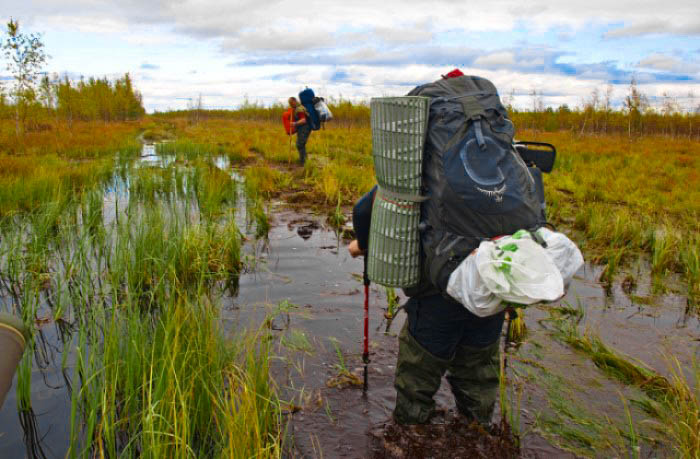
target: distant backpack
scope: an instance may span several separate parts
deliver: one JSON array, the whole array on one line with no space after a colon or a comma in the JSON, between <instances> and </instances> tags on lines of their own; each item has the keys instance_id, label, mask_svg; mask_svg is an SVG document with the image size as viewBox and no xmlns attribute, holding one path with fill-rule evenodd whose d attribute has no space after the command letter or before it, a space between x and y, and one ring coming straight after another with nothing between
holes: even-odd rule
<instances>
[{"instance_id":1,"label":"distant backpack","mask_svg":"<svg viewBox=\"0 0 700 459\"><path fill-rule=\"evenodd\" d=\"M315 95L313 89L307 88L299 93L299 98L300 102L307 112L309 114L308 121L313 131L314 130L319 130L321 126L321 120L319 114L314 105Z\"/></svg>"},{"instance_id":2,"label":"distant backpack","mask_svg":"<svg viewBox=\"0 0 700 459\"><path fill-rule=\"evenodd\" d=\"M405 289L407 296L419 296L438 292L444 294L450 274L483 240L498 236L512 234L521 229L535 229L545 224L542 177L538 169L527 166L513 146L514 128L493 84L484 78L472 76L459 76L415 87L408 96L425 96L431 98L428 127L423 154L422 187L426 200L421 204L420 231L422 264L421 280L418 286Z\"/></svg>"}]
</instances>

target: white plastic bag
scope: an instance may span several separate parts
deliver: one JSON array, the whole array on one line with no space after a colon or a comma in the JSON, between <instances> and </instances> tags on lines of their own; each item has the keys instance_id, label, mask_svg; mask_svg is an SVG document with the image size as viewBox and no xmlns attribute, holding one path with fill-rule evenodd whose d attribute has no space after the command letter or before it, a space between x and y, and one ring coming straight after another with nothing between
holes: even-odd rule
<instances>
[{"instance_id":1,"label":"white plastic bag","mask_svg":"<svg viewBox=\"0 0 700 459\"><path fill-rule=\"evenodd\" d=\"M565 286L568 286L576 272L583 266L584 260L581 252L574 242L569 239L565 234L552 231L547 228L541 228L536 231L547 244L546 251L561 273Z\"/></svg>"},{"instance_id":2,"label":"white plastic bag","mask_svg":"<svg viewBox=\"0 0 700 459\"><path fill-rule=\"evenodd\" d=\"M463 305L471 312L480 317L487 317L501 312L506 306L500 298L493 294L482 280L476 266L476 258L475 254L471 254L453 271L449 279L447 287L447 293Z\"/></svg>"},{"instance_id":3,"label":"white plastic bag","mask_svg":"<svg viewBox=\"0 0 700 459\"><path fill-rule=\"evenodd\" d=\"M314 107L318 113L321 121L325 122L329 121L333 119L333 115L328 106L322 98L314 104Z\"/></svg>"},{"instance_id":4,"label":"white plastic bag","mask_svg":"<svg viewBox=\"0 0 700 459\"><path fill-rule=\"evenodd\" d=\"M537 231L548 247L544 248L534 241L529 233L524 231L493 241L484 241L475 252L469 255L450 276L447 287L447 293L477 316L485 317L499 313L505 308L505 301L523 304L531 304L541 301L554 301L563 295L566 286L584 263L583 257L577 246L564 234L542 228Z\"/></svg>"},{"instance_id":5,"label":"white plastic bag","mask_svg":"<svg viewBox=\"0 0 700 459\"><path fill-rule=\"evenodd\" d=\"M558 268L542 247L528 236L519 236L517 232L515 236L507 236L494 241L485 241L481 243L476 254L476 266L482 280L490 291L503 300L526 305L542 301L553 301L564 295L564 283Z\"/></svg>"}]
</instances>

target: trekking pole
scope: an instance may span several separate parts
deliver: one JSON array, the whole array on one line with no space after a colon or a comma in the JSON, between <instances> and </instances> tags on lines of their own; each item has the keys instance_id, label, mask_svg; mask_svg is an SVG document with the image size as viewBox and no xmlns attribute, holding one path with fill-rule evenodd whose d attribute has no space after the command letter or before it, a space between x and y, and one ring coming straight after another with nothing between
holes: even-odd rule
<instances>
[{"instance_id":1,"label":"trekking pole","mask_svg":"<svg viewBox=\"0 0 700 459\"><path fill-rule=\"evenodd\" d=\"M504 369L507 368L507 353L510 347L510 342L511 326L513 318L516 314L514 309L510 306L506 308L505 318L507 326L506 327L506 333L503 352L504 352Z\"/></svg>"},{"instance_id":2,"label":"trekking pole","mask_svg":"<svg viewBox=\"0 0 700 459\"><path fill-rule=\"evenodd\" d=\"M363 274L364 294L364 330L363 353L364 372L363 383L363 395L366 395L368 387L368 374L369 352L369 338L368 334L369 328L369 291L370 281L367 272L367 254L364 255L364 270Z\"/></svg>"}]
</instances>

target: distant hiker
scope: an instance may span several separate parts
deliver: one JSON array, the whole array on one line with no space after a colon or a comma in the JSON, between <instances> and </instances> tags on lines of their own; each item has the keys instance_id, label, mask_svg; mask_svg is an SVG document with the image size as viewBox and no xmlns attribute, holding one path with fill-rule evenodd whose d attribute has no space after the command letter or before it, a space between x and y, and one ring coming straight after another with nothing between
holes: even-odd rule
<instances>
[{"instance_id":1,"label":"distant hiker","mask_svg":"<svg viewBox=\"0 0 700 459\"><path fill-rule=\"evenodd\" d=\"M499 388L499 340L503 327L505 312L501 311L486 317L478 317L445 292L449 275L483 240L516 232L522 228L537 228L543 225L542 203L536 194L542 186L541 175L517 158L512 146L513 127L492 83L482 78L463 75L457 68L440 80L414 88L408 95L430 97L427 141L423 149L421 195L416 196L376 186L357 202L353 210L353 223L357 238L347 247L352 257L368 254L373 201L380 199L397 207L408 207L420 202L420 279L417 285L403 287L408 299L404 307L408 318L399 336L399 349L395 375L396 401L393 417L399 424L421 424L429 422L434 412L434 397L445 373L460 413L485 425L490 422ZM393 132L404 136L411 128L395 127L418 118L382 124L385 138ZM384 262L398 258L382 252Z\"/></svg>"},{"instance_id":2,"label":"distant hiker","mask_svg":"<svg viewBox=\"0 0 700 459\"><path fill-rule=\"evenodd\" d=\"M291 122L292 127L296 129L297 136L296 147L299 153L299 161L302 166L305 164L307 154L306 149L306 144L311 133L311 127L308 121L308 115L306 110L298 101L295 97L289 97L289 105L293 112L293 118Z\"/></svg>"}]
</instances>

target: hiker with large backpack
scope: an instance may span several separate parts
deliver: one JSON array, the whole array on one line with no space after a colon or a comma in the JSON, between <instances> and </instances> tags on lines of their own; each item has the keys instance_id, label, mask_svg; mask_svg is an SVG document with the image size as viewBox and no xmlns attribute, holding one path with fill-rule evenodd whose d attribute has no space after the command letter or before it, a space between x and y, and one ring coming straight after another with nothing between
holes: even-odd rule
<instances>
[{"instance_id":1,"label":"hiker with large backpack","mask_svg":"<svg viewBox=\"0 0 700 459\"><path fill-rule=\"evenodd\" d=\"M504 312L483 319L471 313L460 304L447 298L438 292L425 291L409 298L404 307L407 314L407 320L399 335L399 354L396 367L395 384L397 395L393 416L396 422L402 424L423 424L428 422L433 414L435 404L433 397L439 388L442 376L448 371L448 379L460 414L485 424L489 423L498 392L499 374L499 340L504 320ZM372 206L377 190L376 186L358 201L353 210L353 224L357 238L350 243L348 249L352 257L363 255L367 256Z\"/></svg>"},{"instance_id":2,"label":"hiker with large backpack","mask_svg":"<svg viewBox=\"0 0 700 459\"><path fill-rule=\"evenodd\" d=\"M309 120L309 114L302 104L301 105L295 97L290 97L288 100L291 112L290 125L290 135L295 132L297 133L296 145L299 155L299 163L304 166L307 154L306 149L306 145L312 130L311 122Z\"/></svg>"},{"instance_id":3,"label":"hiker with large backpack","mask_svg":"<svg viewBox=\"0 0 700 459\"><path fill-rule=\"evenodd\" d=\"M393 416L396 422L403 424L426 424L433 414L435 404L433 397L446 373L459 413L484 425L490 422L499 387L499 338L504 324L505 305L484 314L467 306L474 297L460 303L447 292L452 276L483 242L524 229L534 231L545 225L544 198L541 170L526 163L513 142L514 128L493 84L484 78L464 75L457 69L435 82L416 87L406 97L377 102L372 108L373 154L379 184L357 202L353 211L353 224L357 237L348 247L351 256L365 255L369 260L369 278L382 285L403 287L409 299L404 306L408 318L399 336L399 351L395 379L397 398ZM420 158L402 162L396 159L417 147ZM414 187L401 187L411 180Z\"/></svg>"},{"instance_id":4,"label":"hiker with large backpack","mask_svg":"<svg viewBox=\"0 0 700 459\"><path fill-rule=\"evenodd\" d=\"M299 101L294 97L289 97L289 104L290 108L284 113L282 118L285 129L288 135L297 134L296 146L299 153L299 162L303 166L307 157L306 145L312 130L319 130L324 122L332 120L333 116L325 101L322 97L316 97L312 89L307 87L299 93Z\"/></svg>"}]
</instances>

